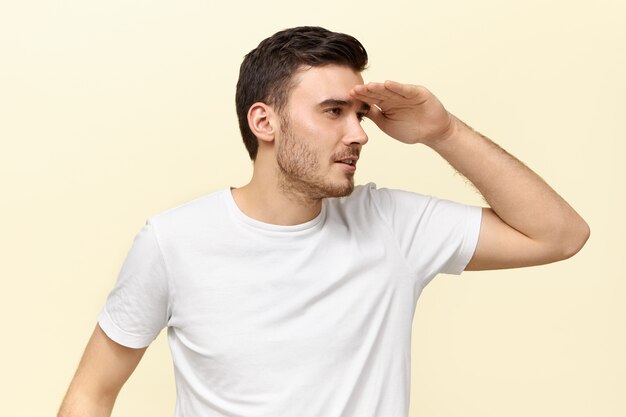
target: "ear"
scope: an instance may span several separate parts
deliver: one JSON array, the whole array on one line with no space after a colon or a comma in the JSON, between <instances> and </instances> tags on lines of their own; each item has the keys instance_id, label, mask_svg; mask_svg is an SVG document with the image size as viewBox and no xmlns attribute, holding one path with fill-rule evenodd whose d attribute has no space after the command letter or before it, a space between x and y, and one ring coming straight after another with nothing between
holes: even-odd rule
<instances>
[{"instance_id":1,"label":"ear","mask_svg":"<svg viewBox=\"0 0 626 417\"><path fill-rule=\"evenodd\" d=\"M256 102L250 107L247 116L249 127L258 140L268 142L274 141L274 135L275 131L274 126L274 113L272 108L266 104L261 102Z\"/></svg>"}]
</instances>

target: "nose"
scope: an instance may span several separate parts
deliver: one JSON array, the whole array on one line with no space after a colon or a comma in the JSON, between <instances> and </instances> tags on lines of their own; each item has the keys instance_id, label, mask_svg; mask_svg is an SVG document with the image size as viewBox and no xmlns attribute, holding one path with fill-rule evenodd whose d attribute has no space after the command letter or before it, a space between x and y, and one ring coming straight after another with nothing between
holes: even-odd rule
<instances>
[{"instance_id":1,"label":"nose","mask_svg":"<svg viewBox=\"0 0 626 417\"><path fill-rule=\"evenodd\" d=\"M362 126L361 121L357 118L359 117L355 117L350 119L347 133L344 139L345 144L348 145L354 144L365 145L368 141L368 137Z\"/></svg>"}]
</instances>

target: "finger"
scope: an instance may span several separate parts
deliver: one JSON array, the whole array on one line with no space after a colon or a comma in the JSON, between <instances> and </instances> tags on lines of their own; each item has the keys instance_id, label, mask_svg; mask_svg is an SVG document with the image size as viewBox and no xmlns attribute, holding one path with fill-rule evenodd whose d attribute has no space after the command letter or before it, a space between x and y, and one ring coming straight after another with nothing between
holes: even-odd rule
<instances>
[{"instance_id":1,"label":"finger","mask_svg":"<svg viewBox=\"0 0 626 417\"><path fill-rule=\"evenodd\" d=\"M388 98L383 94L377 92L369 90L369 88L365 85L357 85L352 90L352 95L361 100L366 101L371 104L377 103Z\"/></svg>"},{"instance_id":2,"label":"finger","mask_svg":"<svg viewBox=\"0 0 626 417\"><path fill-rule=\"evenodd\" d=\"M354 87L350 92L353 97L359 100L366 102L370 104L379 104L390 98L390 94L387 90L384 93L374 92L368 89L368 87L363 85L359 85Z\"/></svg>"},{"instance_id":3,"label":"finger","mask_svg":"<svg viewBox=\"0 0 626 417\"><path fill-rule=\"evenodd\" d=\"M385 87L384 83L370 82L364 85L364 86L370 94L379 94L384 96L388 96L392 95L392 92L386 88Z\"/></svg>"},{"instance_id":4,"label":"finger","mask_svg":"<svg viewBox=\"0 0 626 417\"><path fill-rule=\"evenodd\" d=\"M405 98L410 99L414 99L419 96L423 96L425 99L429 92L425 87L408 84L403 84L395 81L387 80L384 84L385 88L389 91L393 92Z\"/></svg>"},{"instance_id":5,"label":"finger","mask_svg":"<svg viewBox=\"0 0 626 417\"><path fill-rule=\"evenodd\" d=\"M384 124L386 120L386 118L384 114L378 107L374 105L370 109L365 116L374 122L378 127L382 129L382 127Z\"/></svg>"}]
</instances>

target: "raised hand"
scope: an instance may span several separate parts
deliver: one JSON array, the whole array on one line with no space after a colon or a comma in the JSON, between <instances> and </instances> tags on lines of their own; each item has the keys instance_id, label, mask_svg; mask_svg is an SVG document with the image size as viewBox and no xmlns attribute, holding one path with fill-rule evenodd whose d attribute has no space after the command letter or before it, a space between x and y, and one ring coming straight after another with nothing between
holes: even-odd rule
<instances>
[{"instance_id":1,"label":"raised hand","mask_svg":"<svg viewBox=\"0 0 626 417\"><path fill-rule=\"evenodd\" d=\"M415 85L403 84L393 81L386 81L382 83L371 83L355 86L351 91L351 95L355 98L371 105L371 109L367 115L386 134L404 143L421 143L431 146L438 141L447 139L455 130L459 121L445 109L441 102L428 90L424 87Z\"/></svg>"}]
</instances>

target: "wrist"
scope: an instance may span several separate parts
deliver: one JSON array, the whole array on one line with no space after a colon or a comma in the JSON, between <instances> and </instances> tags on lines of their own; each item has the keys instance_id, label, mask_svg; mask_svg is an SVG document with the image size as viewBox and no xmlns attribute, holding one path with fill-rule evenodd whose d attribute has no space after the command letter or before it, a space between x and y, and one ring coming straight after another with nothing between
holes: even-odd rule
<instances>
[{"instance_id":1,"label":"wrist","mask_svg":"<svg viewBox=\"0 0 626 417\"><path fill-rule=\"evenodd\" d=\"M440 154L445 152L449 149L453 149L460 140L470 132L474 132L471 128L455 116L450 114L451 119L450 124L447 130L437 138L428 143L423 143Z\"/></svg>"}]
</instances>

